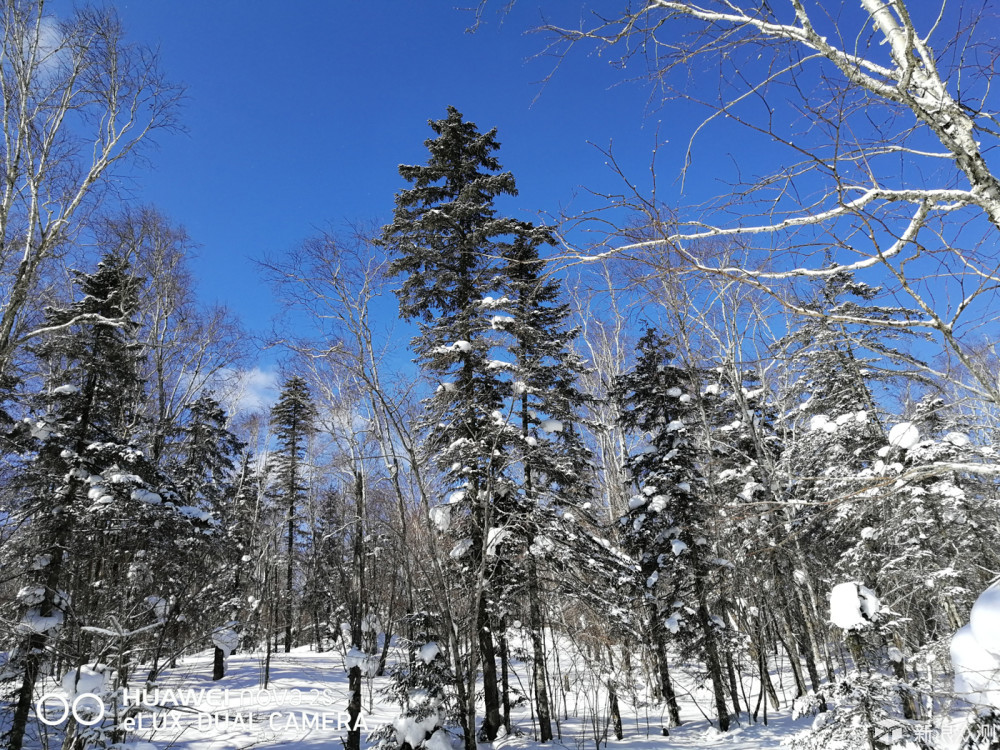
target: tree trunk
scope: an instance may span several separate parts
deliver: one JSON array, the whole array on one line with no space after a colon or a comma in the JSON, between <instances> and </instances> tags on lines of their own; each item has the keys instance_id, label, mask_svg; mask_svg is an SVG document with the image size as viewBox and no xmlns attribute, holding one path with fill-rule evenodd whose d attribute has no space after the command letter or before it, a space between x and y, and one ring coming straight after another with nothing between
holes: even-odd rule
<instances>
[{"instance_id":1,"label":"tree trunk","mask_svg":"<svg viewBox=\"0 0 1000 750\"><path fill-rule=\"evenodd\" d=\"M544 624L540 606L536 565L533 557L529 555L528 566L529 625L533 652L533 681L537 714L539 725L539 740L543 743L553 739L551 720L551 712L546 677L546 659L543 632Z\"/></svg>"},{"instance_id":2,"label":"tree trunk","mask_svg":"<svg viewBox=\"0 0 1000 750\"><path fill-rule=\"evenodd\" d=\"M505 619L502 617L500 626L499 643L499 650L501 677L501 694L503 725L508 736L511 731L511 711L509 685L509 663L508 644L506 636L506 626Z\"/></svg>"},{"instance_id":3,"label":"tree trunk","mask_svg":"<svg viewBox=\"0 0 1000 750\"><path fill-rule=\"evenodd\" d=\"M666 703L671 727L681 725L677 701L669 674L664 635L654 605L650 604L648 608L648 615L650 619L654 656L656 663L660 692Z\"/></svg>"},{"instance_id":4,"label":"tree trunk","mask_svg":"<svg viewBox=\"0 0 1000 750\"><path fill-rule=\"evenodd\" d=\"M715 705L720 731L728 731L730 723L728 709L726 704L723 672L718 652L717 642L713 624L710 618L702 586L703 582L700 577L696 577L697 593L699 597L698 616L702 629L706 664L712 684Z\"/></svg>"},{"instance_id":5,"label":"tree trunk","mask_svg":"<svg viewBox=\"0 0 1000 750\"><path fill-rule=\"evenodd\" d=\"M495 645L491 629L485 594L480 594L478 605L477 628L480 654L482 662L484 706L484 715L482 731L488 742L493 742L496 738L502 723L497 677Z\"/></svg>"},{"instance_id":6,"label":"tree trunk","mask_svg":"<svg viewBox=\"0 0 1000 750\"><path fill-rule=\"evenodd\" d=\"M213 667L213 673L212 680L215 681L222 679L225 675L225 655L222 649L216 646L214 650Z\"/></svg>"}]
</instances>

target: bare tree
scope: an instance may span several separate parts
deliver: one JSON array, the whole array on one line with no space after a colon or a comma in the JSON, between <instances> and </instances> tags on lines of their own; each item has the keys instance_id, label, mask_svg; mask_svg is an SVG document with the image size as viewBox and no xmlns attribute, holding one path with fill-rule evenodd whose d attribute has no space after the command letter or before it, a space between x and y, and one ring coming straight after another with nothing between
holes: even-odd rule
<instances>
[{"instance_id":1,"label":"bare tree","mask_svg":"<svg viewBox=\"0 0 1000 750\"><path fill-rule=\"evenodd\" d=\"M575 29L553 27L561 42L619 45L631 56L644 55L651 74L684 118L697 113L680 169L681 191L697 192L702 188L688 179L710 153L731 152L736 163L731 188L720 199L698 194L699 205L664 216L660 196L629 187L611 203L645 214L649 232L638 242L618 233L602 248L567 252L571 260L600 258L610 254L640 255L653 248L668 248L687 270L737 280L770 294L801 316L828 317L837 322L928 331L971 377L965 387L976 397L996 403L1000 398L996 376L969 352L980 324L989 317L1000 273L996 236L1000 223L1000 186L988 152L999 133L990 75L997 59L987 32L996 20L973 6L916 7L899 0L860 0L860 7L840 6L835 10L797 0L770 3L655 1ZM796 304L788 287L843 271L859 274L909 309L907 316L867 317L850 308L819 310ZM738 241L746 251L732 263L722 263L704 251L714 237ZM715 159L708 166L715 172L725 168Z\"/></svg>"},{"instance_id":2,"label":"bare tree","mask_svg":"<svg viewBox=\"0 0 1000 750\"><path fill-rule=\"evenodd\" d=\"M10 0L0 10L0 90L2 181L0 188L0 375L6 373L17 348L39 333L34 294L49 264L60 256L83 225L88 212L100 203L113 170L138 153L139 147L157 130L175 127L175 113L181 90L163 80L154 51L126 41L119 20L112 10L82 7L63 19L48 14L43 0Z\"/></svg>"},{"instance_id":3,"label":"bare tree","mask_svg":"<svg viewBox=\"0 0 1000 750\"><path fill-rule=\"evenodd\" d=\"M201 305L195 298L195 285L187 263L193 251L193 243L182 227L173 225L153 207L124 211L96 226L96 234L101 245L133 259L134 272L144 280L146 290L139 313L141 328L140 339L145 346L147 371L143 373L150 387L147 415L153 421L151 456L156 463L162 458L169 429L179 421L182 410L206 389L226 389L234 384L247 360L250 348L238 322L225 307Z\"/></svg>"}]
</instances>

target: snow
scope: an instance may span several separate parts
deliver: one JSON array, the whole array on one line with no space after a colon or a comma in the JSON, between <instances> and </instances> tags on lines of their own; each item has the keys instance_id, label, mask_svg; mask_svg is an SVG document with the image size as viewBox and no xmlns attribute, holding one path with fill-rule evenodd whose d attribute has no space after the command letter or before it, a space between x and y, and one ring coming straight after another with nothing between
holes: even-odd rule
<instances>
[{"instance_id":1,"label":"snow","mask_svg":"<svg viewBox=\"0 0 1000 750\"><path fill-rule=\"evenodd\" d=\"M16 596L18 602L23 605L31 607L39 604L43 601L45 592L45 587L41 586L24 586L18 592Z\"/></svg>"},{"instance_id":2,"label":"snow","mask_svg":"<svg viewBox=\"0 0 1000 750\"><path fill-rule=\"evenodd\" d=\"M448 555L454 559L458 559L465 555L472 546L474 541L470 538L465 538L456 543Z\"/></svg>"},{"instance_id":3,"label":"snow","mask_svg":"<svg viewBox=\"0 0 1000 750\"><path fill-rule=\"evenodd\" d=\"M720 386L717 384L711 384L706 386L701 395L718 395L720 391Z\"/></svg>"},{"instance_id":4,"label":"snow","mask_svg":"<svg viewBox=\"0 0 1000 750\"><path fill-rule=\"evenodd\" d=\"M649 510L653 512L662 512L666 507L668 500L667 496L663 495L655 495L649 505Z\"/></svg>"},{"instance_id":5,"label":"snow","mask_svg":"<svg viewBox=\"0 0 1000 750\"><path fill-rule=\"evenodd\" d=\"M634 510L645 505L648 501L647 498L641 495L636 495L630 499L628 504L629 510Z\"/></svg>"},{"instance_id":6,"label":"snow","mask_svg":"<svg viewBox=\"0 0 1000 750\"><path fill-rule=\"evenodd\" d=\"M837 427L837 423L831 421L827 415L823 414L817 414L810 419L809 426L809 430L813 432L821 431L830 434L836 433Z\"/></svg>"},{"instance_id":7,"label":"snow","mask_svg":"<svg viewBox=\"0 0 1000 750\"><path fill-rule=\"evenodd\" d=\"M980 646L993 654L1000 656L1000 581L986 589L978 598L972 608L970 616L970 627L973 635Z\"/></svg>"},{"instance_id":8,"label":"snow","mask_svg":"<svg viewBox=\"0 0 1000 750\"><path fill-rule=\"evenodd\" d=\"M399 717L393 722L396 733L396 740L399 745L406 743L415 749L423 742L428 732L434 731L441 719L436 710L420 721L411 717ZM440 745L440 739L437 744Z\"/></svg>"},{"instance_id":9,"label":"snow","mask_svg":"<svg viewBox=\"0 0 1000 750\"><path fill-rule=\"evenodd\" d=\"M150 607L158 621L162 622L166 619L169 608L169 602L164 598L157 596L150 596L145 599L145 603Z\"/></svg>"},{"instance_id":10,"label":"snow","mask_svg":"<svg viewBox=\"0 0 1000 750\"><path fill-rule=\"evenodd\" d=\"M177 508L178 513L189 518L206 522L211 521L214 517L208 512L193 506L182 506Z\"/></svg>"},{"instance_id":11,"label":"snow","mask_svg":"<svg viewBox=\"0 0 1000 750\"><path fill-rule=\"evenodd\" d=\"M77 386L70 384L65 384L52 389L51 393L57 395L69 395L79 392Z\"/></svg>"},{"instance_id":12,"label":"snow","mask_svg":"<svg viewBox=\"0 0 1000 750\"><path fill-rule=\"evenodd\" d=\"M162 499L160 495L143 488L136 488L131 493L131 499L135 501L156 505L162 503Z\"/></svg>"},{"instance_id":13,"label":"snow","mask_svg":"<svg viewBox=\"0 0 1000 750\"><path fill-rule=\"evenodd\" d=\"M888 441L891 446L904 450L908 450L917 444L920 439L919 431L916 425L911 422L903 422L894 426L889 432Z\"/></svg>"},{"instance_id":14,"label":"snow","mask_svg":"<svg viewBox=\"0 0 1000 750\"><path fill-rule=\"evenodd\" d=\"M451 522L451 515L449 506L435 506L430 509L429 514L430 519L438 530L443 533L449 530Z\"/></svg>"},{"instance_id":15,"label":"snow","mask_svg":"<svg viewBox=\"0 0 1000 750\"><path fill-rule=\"evenodd\" d=\"M683 421L679 420L672 420L665 428L667 432L673 432L685 429Z\"/></svg>"},{"instance_id":16,"label":"snow","mask_svg":"<svg viewBox=\"0 0 1000 750\"><path fill-rule=\"evenodd\" d=\"M62 687L70 700L85 693L100 695L104 693L107 684L106 667L102 664L96 664L96 668L86 665L67 671L62 680Z\"/></svg>"},{"instance_id":17,"label":"snow","mask_svg":"<svg viewBox=\"0 0 1000 750\"><path fill-rule=\"evenodd\" d=\"M975 635L969 624L959 629L952 638L950 649L951 659L955 674L955 691L970 703L1000 707L1000 658L984 648Z\"/></svg>"},{"instance_id":18,"label":"snow","mask_svg":"<svg viewBox=\"0 0 1000 750\"><path fill-rule=\"evenodd\" d=\"M491 296L486 296L479 302L480 306L489 308L492 307L496 307L508 304L512 301L506 296L496 299Z\"/></svg>"},{"instance_id":19,"label":"snow","mask_svg":"<svg viewBox=\"0 0 1000 750\"><path fill-rule=\"evenodd\" d=\"M672 553L676 556L678 556L688 549L688 545L684 542L678 539L673 539L671 542Z\"/></svg>"},{"instance_id":20,"label":"snow","mask_svg":"<svg viewBox=\"0 0 1000 750\"><path fill-rule=\"evenodd\" d=\"M459 340L450 345L438 346L431 350L431 354L447 354L457 352L468 353L472 351L472 346L470 342L463 340Z\"/></svg>"},{"instance_id":21,"label":"snow","mask_svg":"<svg viewBox=\"0 0 1000 750\"><path fill-rule=\"evenodd\" d=\"M346 714L349 686L342 653L330 649L320 654L306 645L287 654L272 653L271 681L266 692L260 689L260 653L242 650L227 659L227 677L217 683L208 682L212 671L212 650L184 657L176 670L166 670L158 680L157 690L200 693L202 697L184 702L193 710L170 712L178 717L179 725L168 722L160 729L145 729L128 738L120 750L233 750L250 747L260 750L311 750L343 747L347 735ZM810 724L808 718L795 722L787 709L768 713L768 724L736 724L730 733L720 734L710 727L703 714L704 681L678 670L676 679L683 726L670 728L670 737L659 736L665 717L647 709L649 698L640 691L641 709L627 700L620 701L626 739L605 745L630 750L682 750L716 745L731 750L770 750ZM415 750L452 750L462 745L453 732L441 728L446 719L435 697L413 690L410 704L427 718L398 717L399 707L386 700L384 691L390 681L389 675L365 678L361 749L374 750L378 740L369 738L370 732L386 726L390 741L410 740ZM566 694L570 715L561 720L562 743L551 743L555 748L593 747L590 712L596 701L607 700L606 675L591 671L590 662L570 640L546 628L545 636L569 680ZM527 735L505 738L491 746L499 750L539 750L548 746L530 740L532 724L530 703L526 701L512 705L512 722ZM511 665L511 684L530 684L530 666L515 659ZM680 608L662 621L667 632L679 634L685 626ZM513 648L524 649L531 633L510 634ZM389 666L406 661L405 653L393 646L389 655ZM310 725L302 720L306 717L326 716L328 721ZM748 676L741 675L752 696L756 688ZM359 650L352 658L363 659L368 656Z\"/></svg>"},{"instance_id":22,"label":"snow","mask_svg":"<svg viewBox=\"0 0 1000 750\"><path fill-rule=\"evenodd\" d=\"M366 653L357 648L356 646L352 646L349 650L344 659L346 669L350 670L356 667L360 669L362 674L366 676L374 676L378 669L379 664L379 660L377 656Z\"/></svg>"},{"instance_id":23,"label":"snow","mask_svg":"<svg viewBox=\"0 0 1000 750\"><path fill-rule=\"evenodd\" d=\"M830 593L830 619L833 624L845 630L863 629L869 625L881 609L881 604L874 592L862 585L852 582L848 582L835 585Z\"/></svg>"},{"instance_id":24,"label":"snow","mask_svg":"<svg viewBox=\"0 0 1000 750\"><path fill-rule=\"evenodd\" d=\"M536 556L544 556L551 553L554 550L555 546L551 539L543 535L537 535L533 540L529 549L530 553Z\"/></svg>"},{"instance_id":25,"label":"snow","mask_svg":"<svg viewBox=\"0 0 1000 750\"><path fill-rule=\"evenodd\" d=\"M418 652L419 657L425 664L429 664L437 657L440 652L440 648L436 642L432 641L422 645Z\"/></svg>"},{"instance_id":26,"label":"snow","mask_svg":"<svg viewBox=\"0 0 1000 750\"><path fill-rule=\"evenodd\" d=\"M452 750L452 744L447 733L443 728L438 728L426 742L425 746L426 750Z\"/></svg>"},{"instance_id":27,"label":"snow","mask_svg":"<svg viewBox=\"0 0 1000 750\"><path fill-rule=\"evenodd\" d=\"M216 630L212 634L212 641L214 646L222 650L225 657L229 657L232 652L238 647L240 640L238 633L230 627L224 627Z\"/></svg>"},{"instance_id":28,"label":"snow","mask_svg":"<svg viewBox=\"0 0 1000 750\"><path fill-rule=\"evenodd\" d=\"M539 425L539 429L548 433L563 432L563 424L560 420L552 419L548 419L542 421Z\"/></svg>"},{"instance_id":29,"label":"snow","mask_svg":"<svg viewBox=\"0 0 1000 750\"><path fill-rule=\"evenodd\" d=\"M971 441L968 435L960 432L950 432L945 435L944 440L957 447L964 447L969 445Z\"/></svg>"},{"instance_id":30,"label":"snow","mask_svg":"<svg viewBox=\"0 0 1000 750\"><path fill-rule=\"evenodd\" d=\"M26 612L19 625L19 629L23 632L45 633L58 628L63 624L64 620L63 612L59 610L55 610L53 614L49 616L42 616L37 608L31 608Z\"/></svg>"},{"instance_id":31,"label":"snow","mask_svg":"<svg viewBox=\"0 0 1000 750\"><path fill-rule=\"evenodd\" d=\"M487 537L487 547L486 552L487 556L496 556L499 545L509 536L509 531L503 527L492 527L488 530Z\"/></svg>"}]
</instances>

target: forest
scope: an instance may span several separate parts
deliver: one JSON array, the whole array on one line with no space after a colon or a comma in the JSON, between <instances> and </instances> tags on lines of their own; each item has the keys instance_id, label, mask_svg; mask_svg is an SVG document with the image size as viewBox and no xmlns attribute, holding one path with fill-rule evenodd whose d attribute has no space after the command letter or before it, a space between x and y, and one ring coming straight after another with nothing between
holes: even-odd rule
<instances>
[{"instance_id":1,"label":"forest","mask_svg":"<svg viewBox=\"0 0 1000 750\"><path fill-rule=\"evenodd\" d=\"M113 8L82 7L55 17L41 0L0 2L0 90L3 94L0 211L0 734L5 749L224 747L147 734L136 718L161 710L167 689L286 685L290 668L335 664L347 720L319 740L258 739L229 747L341 744L348 750L476 750L480 744L589 748L641 738L644 746L887 750L1000 748L1000 507L998 310L1000 182L992 170L999 125L991 77L998 55L993 10L864 0L833 14L814 4L653 0L543 31L557 55L603 54L641 62L654 97L697 103L705 115L689 123L689 159L665 179L695 180L693 150L722 120L741 131L749 161L719 197L670 206L627 178L592 211L531 221L510 209L518 178L504 167L501 131L466 119L458 105L428 112L423 161L399 166L399 191L385 197L386 223L315 233L298 247L257 260L283 312L262 344L281 355L281 391L272 405L239 406L259 343L229 309L199 299L182 219L129 201L113 182L159 132L177 128L181 96L151 50L129 39ZM781 737L751 735L780 721ZM509 12L484 1L478 14Z\"/></svg>"}]
</instances>

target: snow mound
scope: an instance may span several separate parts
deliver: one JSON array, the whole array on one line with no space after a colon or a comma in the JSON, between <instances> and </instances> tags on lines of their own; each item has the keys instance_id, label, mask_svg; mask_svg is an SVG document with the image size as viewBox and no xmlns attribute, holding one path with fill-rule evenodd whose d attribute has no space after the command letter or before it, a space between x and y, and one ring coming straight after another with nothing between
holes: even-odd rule
<instances>
[{"instance_id":1,"label":"snow mound","mask_svg":"<svg viewBox=\"0 0 1000 750\"><path fill-rule=\"evenodd\" d=\"M447 733L443 728L438 728L426 742L426 750L452 750L452 744Z\"/></svg>"},{"instance_id":2,"label":"snow mound","mask_svg":"<svg viewBox=\"0 0 1000 750\"><path fill-rule=\"evenodd\" d=\"M952 638L950 649L955 675L955 692L972 704L1000 706L1000 658L984 649L977 639L970 625L966 625L958 630Z\"/></svg>"},{"instance_id":3,"label":"snow mound","mask_svg":"<svg viewBox=\"0 0 1000 750\"><path fill-rule=\"evenodd\" d=\"M85 665L77 669L69 670L62 679L62 686L67 695L69 700L86 693L92 693L98 695L104 694L106 687L105 665L98 664L93 667Z\"/></svg>"},{"instance_id":4,"label":"snow mound","mask_svg":"<svg viewBox=\"0 0 1000 750\"><path fill-rule=\"evenodd\" d=\"M1000 656L1000 581L986 589L977 599L971 611L969 626L974 637L981 647L995 655Z\"/></svg>"}]
</instances>

